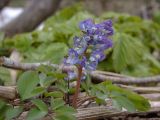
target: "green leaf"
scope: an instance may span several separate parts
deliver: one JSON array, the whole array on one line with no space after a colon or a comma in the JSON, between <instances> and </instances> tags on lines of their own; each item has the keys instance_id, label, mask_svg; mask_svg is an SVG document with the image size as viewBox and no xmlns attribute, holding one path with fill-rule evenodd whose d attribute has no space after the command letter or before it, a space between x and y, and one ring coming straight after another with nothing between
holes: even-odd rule
<instances>
[{"instance_id":1,"label":"green leaf","mask_svg":"<svg viewBox=\"0 0 160 120\"><path fill-rule=\"evenodd\" d=\"M60 107L60 108L56 110L56 113L66 113L64 114L70 113L74 114L76 111L73 107L69 106L65 105L67 106Z\"/></svg>"},{"instance_id":2,"label":"green leaf","mask_svg":"<svg viewBox=\"0 0 160 120\"><path fill-rule=\"evenodd\" d=\"M145 63L140 63L132 67L129 67L129 68L122 71L121 72L122 74L131 75L129 76L134 76L137 77L135 76L142 77L146 77L144 76L148 77L146 76L151 76L154 74L150 72L152 71L149 69L151 69L148 63L144 62Z\"/></svg>"},{"instance_id":3,"label":"green leaf","mask_svg":"<svg viewBox=\"0 0 160 120\"><path fill-rule=\"evenodd\" d=\"M87 92L89 92L89 90L92 86L91 78L90 78L89 74L87 74L86 79L85 81L81 83L82 88Z\"/></svg>"},{"instance_id":4,"label":"green leaf","mask_svg":"<svg viewBox=\"0 0 160 120\"><path fill-rule=\"evenodd\" d=\"M39 87L41 86L37 87L30 93L34 96L44 93L46 90L44 87Z\"/></svg>"},{"instance_id":5,"label":"green leaf","mask_svg":"<svg viewBox=\"0 0 160 120\"><path fill-rule=\"evenodd\" d=\"M9 107L8 107L6 102L5 102L0 99L0 120L4 120L6 111L7 111Z\"/></svg>"},{"instance_id":6,"label":"green leaf","mask_svg":"<svg viewBox=\"0 0 160 120\"><path fill-rule=\"evenodd\" d=\"M55 25L53 24L54 22L52 21L64 22L69 19L73 16L79 11L82 10L82 5L81 4L77 4L69 7L66 7L60 11L56 13L57 14L52 17L53 18L48 19L45 23L45 27L47 28L51 26L51 25Z\"/></svg>"},{"instance_id":7,"label":"green leaf","mask_svg":"<svg viewBox=\"0 0 160 120\"><path fill-rule=\"evenodd\" d=\"M55 111L56 115L55 119L58 120L76 120L76 119L75 115L76 111L75 109L69 106L65 106L61 107Z\"/></svg>"},{"instance_id":8,"label":"green leaf","mask_svg":"<svg viewBox=\"0 0 160 120\"><path fill-rule=\"evenodd\" d=\"M61 107L65 105L65 103L63 99L62 98L58 98L54 99L52 97L51 102L51 106L53 110L59 109Z\"/></svg>"},{"instance_id":9,"label":"green leaf","mask_svg":"<svg viewBox=\"0 0 160 120\"><path fill-rule=\"evenodd\" d=\"M11 108L7 110L5 115L7 120L10 120L18 116L23 110L23 108L22 107L19 107L15 108Z\"/></svg>"},{"instance_id":10,"label":"green leaf","mask_svg":"<svg viewBox=\"0 0 160 120\"><path fill-rule=\"evenodd\" d=\"M48 73L48 75L52 76L58 79L64 79L67 75L63 73L57 72L51 72L53 73Z\"/></svg>"},{"instance_id":11,"label":"green leaf","mask_svg":"<svg viewBox=\"0 0 160 120\"><path fill-rule=\"evenodd\" d=\"M42 74L39 74L40 78L41 76L43 80L44 79L48 76L45 75L49 72L54 71L56 70L51 66L47 65L40 65L36 70L40 72Z\"/></svg>"},{"instance_id":12,"label":"green leaf","mask_svg":"<svg viewBox=\"0 0 160 120\"><path fill-rule=\"evenodd\" d=\"M48 107L47 106L42 100L36 99L31 101L33 102L32 103L36 105L37 106L39 110L46 112L48 111Z\"/></svg>"},{"instance_id":13,"label":"green leaf","mask_svg":"<svg viewBox=\"0 0 160 120\"><path fill-rule=\"evenodd\" d=\"M41 59L42 60L46 60L47 59L51 61L52 61L57 64L62 62L62 61L64 57L67 53L68 49L67 45L63 43L53 43L55 44L51 44L46 46L40 46L40 48L37 48L41 50L43 49L43 51L41 51L41 57L40 55Z\"/></svg>"},{"instance_id":14,"label":"green leaf","mask_svg":"<svg viewBox=\"0 0 160 120\"><path fill-rule=\"evenodd\" d=\"M56 87L60 90L64 92L62 93L67 93L68 91L68 90L67 86L66 81L62 80L64 79L59 79L56 84Z\"/></svg>"},{"instance_id":15,"label":"green leaf","mask_svg":"<svg viewBox=\"0 0 160 120\"><path fill-rule=\"evenodd\" d=\"M0 32L0 42L4 42L3 41L5 37L5 34L2 32Z\"/></svg>"},{"instance_id":16,"label":"green leaf","mask_svg":"<svg viewBox=\"0 0 160 120\"><path fill-rule=\"evenodd\" d=\"M26 120L39 120L44 117L47 113L46 111L42 111L36 108L34 108L30 110L27 116Z\"/></svg>"},{"instance_id":17,"label":"green leaf","mask_svg":"<svg viewBox=\"0 0 160 120\"><path fill-rule=\"evenodd\" d=\"M34 96L32 93L32 92L36 86L39 82L39 78L37 72L33 71L26 71L28 72L24 72L20 77L18 81L18 91L20 95L20 96L22 99L23 100L27 99Z\"/></svg>"},{"instance_id":18,"label":"green leaf","mask_svg":"<svg viewBox=\"0 0 160 120\"><path fill-rule=\"evenodd\" d=\"M69 115L65 114L61 113L63 114L57 114L55 118L53 119L56 120L76 120L76 117L73 115L67 114Z\"/></svg>"},{"instance_id":19,"label":"green leaf","mask_svg":"<svg viewBox=\"0 0 160 120\"><path fill-rule=\"evenodd\" d=\"M122 105L118 103L118 101L113 99L112 102L114 107L119 110L122 110Z\"/></svg>"},{"instance_id":20,"label":"green leaf","mask_svg":"<svg viewBox=\"0 0 160 120\"><path fill-rule=\"evenodd\" d=\"M98 105L105 104L106 104L105 100L97 97L95 100Z\"/></svg>"},{"instance_id":21,"label":"green leaf","mask_svg":"<svg viewBox=\"0 0 160 120\"><path fill-rule=\"evenodd\" d=\"M118 106L116 106L117 108L121 106L123 109L123 107L127 109L127 111L131 112L135 112L136 110L136 109L133 103L132 104L132 100L131 102L128 98L121 95L119 96L120 95L115 95L115 97L113 99L117 102ZM113 94L112 92L111 94Z\"/></svg>"},{"instance_id":22,"label":"green leaf","mask_svg":"<svg viewBox=\"0 0 160 120\"><path fill-rule=\"evenodd\" d=\"M30 50L27 48L30 48L33 41L32 42L32 38L30 34L22 34L14 36L11 40L6 41L8 42L12 42L12 40L13 39L14 39L14 43L10 43L13 45L10 46L12 49L14 44L14 48L17 48L19 51L24 52Z\"/></svg>"},{"instance_id":23,"label":"green leaf","mask_svg":"<svg viewBox=\"0 0 160 120\"><path fill-rule=\"evenodd\" d=\"M159 9L157 12L156 10L153 14L153 20L158 23L160 24L160 14Z\"/></svg>"},{"instance_id":24,"label":"green leaf","mask_svg":"<svg viewBox=\"0 0 160 120\"><path fill-rule=\"evenodd\" d=\"M63 98L64 94L62 92L58 91L53 91L55 92L50 92L45 94L46 97L50 97L48 96L55 98Z\"/></svg>"},{"instance_id":25,"label":"green leaf","mask_svg":"<svg viewBox=\"0 0 160 120\"><path fill-rule=\"evenodd\" d=\"M144 54L145 50L140 40L139 40L128 35L121 33L123 34L117 34L115 37L115 41L116 39L115 45L113 51L113 55L112 55L114 67L117 72L119 72L124 69L127 65L134 65L138 63L140 60L143 52Z\"/></svg>"},{"instance_id":26,"label":"green leaf","mask_svg":"<svg viewBox=\"0 0 160 120\"><path fill-rule=\"evenodd\" d=\"M10 85L11 83L10 78L11 80L10 76L11 78L10 74L9 69L2 67L0 67L0 85L6 84L4 85Z\"/></svg>"},{"instance_id":27,"label":"green leaf","mask_svg":"<svg viewBox=\"0 0 160 120\"><path fill-rule=\"evenodd\" d=\"M153 58L155 57L150 54L146 54L145 56L147 60L151 62L154 66L160 70L160 63L157 59Z\"/></svg>"},{"instance_id":28,"label":"green leaf","mask_svg":"<svg viewBox=\"0 0 160 120\"><path fill-rule=\"evenodd\" d=\"M109 97L108 96L108 95L100 91L96 91L96 97L98 97L100 99L104 100Z\"/></svg>"},{"instance_id":29,"label":"green leaf","mask_svg":"<svg viewBox=\"0 0 160 120\"><path fill-rule=\"evenodd\" d=\"M57 79L52 77L53 76L47 76L47 77L43 79L44 78L40 78L40 85L46 88L48 87L53 83L57 81Z\"/></svg>"},{"instance_id":30,"label":"green leaf","mask_svg":"<svg viewBox=\"0 0 160 120\"><path fill-rule=\"evenodd\" d=\"M125 97L125 99L129 99L125 101L129 104L127 105L131 105L131 108L128 109L130 109L134 107L129 103L132 102L132 103L137 110L142 111L146 111L150 109L150 104L148 100L141 96L136 93L132 92L133 91L123 89L117 86L110 84L107 83L109 82L104 82L98 85L105 85L107 90L109 91L111 95L110 94L111 98L116 99L118 98L116 97L120 97L118 99L119 103L121 103L123 105L119 99L121 99L122 97L123 101ZM127 107L126 105L125 107Z\"/></svg>"},{"instance_id":31,"label":"green leaf","mask_svg":"<svg viewBox=\"0 0 160 120\"><path fill-rule=\"evenodd\" d=\"M0 99L0 109L4 109L2 108L7 104L5 102Z\"/></svg>"}]
</instances>

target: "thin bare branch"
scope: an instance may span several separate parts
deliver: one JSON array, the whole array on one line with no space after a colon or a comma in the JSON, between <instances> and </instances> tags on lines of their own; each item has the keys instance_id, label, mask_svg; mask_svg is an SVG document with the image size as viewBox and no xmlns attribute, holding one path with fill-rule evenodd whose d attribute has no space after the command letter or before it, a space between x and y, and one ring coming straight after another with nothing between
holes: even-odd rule
<instances>
[{"instance_id":1,"label":"thin bare branch","mask_svg":"<svg viewBox=\"0 0 160 120\"><path fill-rule=\"evenodd\" d=\"M113 82L113 83L122 84L137 84L137 85L149 83L159 83L160 81L160 75L149 77L120 77L110 76L99 74L95 71L93 71L92 73L91 71L91 76L93 80L93 81L98 82L105 82L103 81L109 80Z\"/></svg>"},{"instance_id":2,"label":"thin bare branch","mask_svg":"<svg viewBox=\"0 0 160 120\"><path fill-rule=\"evenodd\" d=\"M144 119L147 115L157 114L157 117L159 113L159 109L153 109L147 112L136 112L132 113L124 111L119 111L113 108L111 108L104 106L96 106L98 107L82 108L77 110L76 116L77 120L89 120L104 119L104 118L107 119L111 119L116 117L117 118L121 118L119 119L124 118L125 120L125 118L137 116L142 117L143 115ZM22 113L20 117L16 120L25 120L26 117L28 112L27 111L23 113ZM53 119L49 116L54 116L54 114L49 115L42 119L40 120L50 120Z\"/></svg>"},{"instance_id":3,"label":"thin bare branch","mask_svg":"<svg viewBox=\"0 0 160 120\"><path fill-rule=\"evenodd\" d=\"M94 82L102 82L108 80L112 81L113 83L122 84L136 84L153 83L159 83L160 81L160 75L149 77L144 77L140 78L136 77L131 77L127 76L114 73L111 74L111 72L105 72L105 74L99 71L92 71L94 72L90 72L91 77ZM75 70L77 69L73 66L68 66L52 64L50 62L38 63L20 63L16 61L14 61L8 58L4 57L0 57L0 65L4 67L13 69L22 70L34 70L41 65L46 65L51 66L57 69L61 69L63 71L67 71L73 69L71 70Z\"/></svg>"},{"instance_id":4,"label":"thin bare branch","mask_svg":"<svg viewBox=\"0 0 160 120\"><path fill-rule=\"evenodd\" d=\"M118 85L121 87L127 89L129 89L135 92L143 94L150 93L160 93L160 87L154 87L156 86L152 87L138 87L130 86L122 85Z\"/></svg>"},{"instance_id":5,"label":"thin bare branch","mask_svg":"<svg viewBox=\"0 0 160 120\"><path fill-rule=\"evenodd\" d=\"M12 86L0 86L0 98L9 99L15 99L17 94L16 87Z\"/></svg>"},{"instance_id":6,"label":"thin bare branch","mask_svg":"<svg viewBox=\"0 0 160 120\"><path fill-rule=\"evenodd\" d=\"M141 94L142 96L152 101L160 101L160 93L148 93L150 94L146 93L148 94Z\"/></svg>"}]
</instances>

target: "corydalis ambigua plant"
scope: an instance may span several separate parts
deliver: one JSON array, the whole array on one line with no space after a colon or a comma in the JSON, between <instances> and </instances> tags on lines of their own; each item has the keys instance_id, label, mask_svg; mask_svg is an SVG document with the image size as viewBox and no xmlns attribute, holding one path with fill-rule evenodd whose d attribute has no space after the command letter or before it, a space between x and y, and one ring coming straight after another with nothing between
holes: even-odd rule
<instances>
[{"instance_id":1,"label":"corydalis ambigua plant","mask_svg":"<svg viewBox=\"0 0 160 120\"><path fill-rule=\"evenodd\" d=\"M79 27L82 32L82 36L80 37L74 37L74 44L73 48L69 49L68 57L66 59L65 57L64 64L67 65L74 65L77 67L78 71L78 73L77 73L74 71L68 71L68 79L72 79L76 77L77 77L77 82L76 91L73 100L73 105L76 109L76 103L80 86L80 81L85 78L86 71L91 71L96 70L98 63L99 62L105 59L106 55L104 53L105 50L111 47L112 47L112 41L109 37L114 34L113 33L112 22L111 20L107 20L101 23L97 24L94 23L92 19L88 19L81 22L80 21Z\"/></svg>"}]
</instances>

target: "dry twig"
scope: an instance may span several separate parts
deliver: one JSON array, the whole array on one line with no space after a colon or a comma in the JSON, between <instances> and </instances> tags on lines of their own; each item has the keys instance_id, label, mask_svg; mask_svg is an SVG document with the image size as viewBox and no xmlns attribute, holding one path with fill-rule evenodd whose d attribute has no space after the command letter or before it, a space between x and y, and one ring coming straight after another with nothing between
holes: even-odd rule
<instances>
[{"instance_id":1,"label":"dry twig","mask_svg":"<svg viewBox=\"0 0 160 120\"><path fill-rule=\"evenodd\" d=\"M17 94L16 87L12 86L0 86L0 98L9 99L15 99Z\"/></svg>"},{"instance_id":2,"label":"dry twig","mask_svg":"<svg viewBox=\"0 0 160 120\"><path fill-rule=\"evenodd\" d=\"M116 118L123 117L127 117L131 116L129 117L136 116L142 116L144 117L148 115L157 114L157 117L159 117L159 109L153 109L147 112L139 112L131 113L124 111L119 111L113 108L109 108L105 106L99 106L101 107L97 106L99 107L82 108L77 110L78 112L77 111L76 116L77 120L92 120L106 118L107 120L107 118L111 119L113 117L118 117ZM25 120L26 117L28 112L23 112L25 113L22 113L20 117L19 116L18 120ZM43 120L51 120L50 116L45 116L47 117L43 118ZM55 114L51 115L51 116L55 116L53 115Z\"/></svg>"},{"instance_id":3,"label":"dry twig","mask_svg":"<svg viewBox=\"0 0 160 120\"><path fill-rule=\"evenodd\" d=\"M105 72L105 75L103 71L103 74L102 71L92 71L94 72L90 72L91 77L93 81L98 82L102 82L108 80L112 81L113 83L124 84L136 84L153 83L159 83L160 81L160 75L149 77L138 78L136 77L130 77L123 75L118 74L109 72ZM48 62L42 63L21 63L17 62L5 57L0 57L0 65L4 67L13 69L22 70L34 70L41 65L46 65L51 66L55 68L60 69L64 71L67 71L71 69L74 70L72 69L76 70L77 69L73 66L68 66L52 64Z\"/></svg>"},{"instance_id":4,"label":"dry twig","mask_svg":"<svg viewBox=\"0 0 160 120\"><path fill-rule=\"evenodd\" d=\"M130 86L122 85L118 85L121 87L127 89L129 89L135 92L143 94L150 93L160 93L160 87L138 87Z\"/></svg>"}]
</instances>

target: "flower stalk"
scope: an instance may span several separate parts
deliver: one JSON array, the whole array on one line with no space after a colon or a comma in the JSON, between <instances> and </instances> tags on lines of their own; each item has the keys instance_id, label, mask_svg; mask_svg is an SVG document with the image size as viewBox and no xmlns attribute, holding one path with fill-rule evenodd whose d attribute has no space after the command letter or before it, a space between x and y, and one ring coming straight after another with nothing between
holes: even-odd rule
<instances>
[{"instance_id":1,"label":"flower stalk","mask_svg":"<svg viewBox=\"0 0 160 120\"><path fill-rule=\"evenodd\" d=\"M72 104L74 108L77 108L77 101L80 89L80 86L82 74L82 66L78 66L78 74L76 86L75 93L73 99Z\"/></svg>"}]
</instances>

